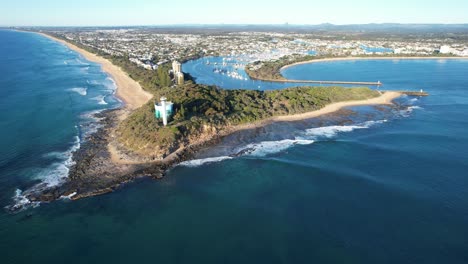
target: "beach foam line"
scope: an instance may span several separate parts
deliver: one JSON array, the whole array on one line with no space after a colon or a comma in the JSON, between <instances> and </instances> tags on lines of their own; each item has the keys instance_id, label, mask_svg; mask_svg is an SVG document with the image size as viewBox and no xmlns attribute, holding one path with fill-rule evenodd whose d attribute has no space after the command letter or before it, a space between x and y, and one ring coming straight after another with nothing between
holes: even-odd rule
<instances>
[{"instance_id":1,"label":"beach foam line","mask_svg":"<svg viewBox=\"0 0 468 264\"><path fill-rule=\"evenodd\" d=\"M233 159L233 157L229 156L222 156L218 157L215 157L200 159L186 161L179 164L179 166L192 167L198 167L205 164L218 162L226 160Z\"/></svg>"},{"instance_id":2,"label":"beach foam line","mask_svg":"<svg viewBox=\"0 0 468 264\"><path fill-rule=\"evenodd\" d=\"M326 139L334 138L341 133L351 132L358 129L368 129L375 125L386 123L388 120L377 120L373 121L368 121L354 125L338 126L329 126L313 128L308 129L301 133L303 134L292 139L285 139L273 141L264 141L256 143L251 143L236 149L234 154L227 156L213 157L182 162L178 165L189 167L197 167L209 163L220 162L226 160L244 156L249 157L266 157L270 155L280 153L292 147L299 145L310 145L318 141Z\"/></svg>"},{"instance_id":3,"label":"beach foam line","mask_svg":"<svg viewBox=\"0 0 468 264\"><path fill-rule=\"evenodd\" d=\"M330 126L322 127L307 129L306 131L306 135L315 139L324 138L332 138L336 136L340 133L347 132L351 132L358 129L365 129L369 128L374 125L379 124L381 124L387 122L387 120L378 120L376 121L369 121L359 124L355 125L339 126Z\"/></svg>"},{"instance_id":4,"label":"beach foam line","mask_svg":"<svg viewBox=\"0 0 468 264\"><path fill-rule=\"evenodd\" d=\"M125 107L132 110L136 109L145 104L154 96L150 93L145 91L141 86L119 67L113 64L108 60L104 58L80 48L64 40L42 33L37 33L43 36L56 41L66 46L70 49L81 54L83 58L78 59L75 63L79 63L83 65L90 66L90 64L82 60L84 59L91 62L100 64L103 71L111 76L117 87L116 95L125 102Z\"/></svg>"},{"instance_id":5,"label":"beach foam line","mask_svg":"<svg viewBox=\"0 0 468 264\"><path fill-rule=\"evenodd\" d=\"M63 152L54 152L50 153L53 157L59 160L59 161L52 164L48 167L37 174L35 178L40 180L45 183L47 187L54 187L59 185L63 183L68 176L70 167L75 164L72 159L74 151L75 153L79 149L81 145L79 137L75 135L75 140L72 146L67 150Z\"/></svg>"},{"instance_id":6,"label":"beach foam line","mask_svg":"<svg viewBox=\"0 0 468 264\"><path fill-rule=\"evenodd\" d=\"M282 152L290 148L295 145L308 145L314 143L314 140L299 138L294 139L287 139L275 141L264 141L262 142L249 144L238 151L237 152L236 156L246 156L261 157L265 157L265 156Z\"/></svg>"},{"instance_id":7,"label":"beach foam line","mask_svg":"<svg viewBox=\"0 0 468 264\"><path fill-rule=\"evenodd\" d=\"M13 198L12 197L13 203L10 205L8 205L4 207L8 211L16 213L20 212L29 208L35 208L39 206L41 202L35 202L31 201L24 195L22 190L18 189L16 189Z\"/></svg>"},{"instance_id":8,"label":"beach foam line","mask_svg":"<svg viewBox=\"0 0 468 264\"><path fill-rule=\"evenodd\" d=\"M96 115L106 110L107 109L102 109L98 110L95 110L87 112L84 113L80 115L80 119L82 119L79 125L80 138L84 141L91 135L98 131L99 128L103 127L102 123L100 122L105 118L101 117L97 117Z\"/></svg>"},{"instance_id":9,"label":"beach foam line","mask_svg":"<svg viewBox=\"0 0 468 264\"><path fill-rule=\"evenodd\" d=\"M106 95L101 95L97 96L91 99L99 102L97 103L100 105L106 105L108 104L105 100Z\"/></svg>"},{"instance_id":10,"label":"beach foam line","mask_svg":"<svg viewBox=\"0 0 468 264\"><path fill-rule=\"evenodd\" d=\"M70 199L78 193L76 192L74 192L66 196L62 195L60 198L60 199L65 200L72 200Z\"/></svg>"},{"instance_id":11,"label":"beach foam line","mask_svg":"<svg viewBox=\"0 0 468 264\"><path fill-rule=\"evenodd\" d=\"M52 163L51 165L37 173L34 178L41 181L41 182L24 191L17 189L13 197L12 196L13 203L5 207L8 211L17 212L30 208L34 208L40 205L40 202L35 202L31 201L27 198L27 194L39 192L42 190L58 186L64 183L69 174L70 167L74 164L73 157L73 153L79 149L81 145L79 137L75 135L75 140L70 148L63 152L52 152L43 156L59 160L59 161Z\"/></svg>"},{"instance_id":12,"label":"beach foam line","mask_svg":"<svg viewBox=\"0 0 468 264\"><path fill-rule=\"evenodd\" d=\"M412 114L414 110L421 110L425 108L418 106L408 106L406 109L400 110L399 111L400 116L404 117L408 117Z\"/></svg>"},{"instance_id":13,"label":"beach foam line","mask_svg":"<svg viewBox=\"0 0 468 264\"><path fill-rule=\"evenodd\" d=\"M76 87L74 88L70 88L69 91L71 91L80 94L78 95L86 96L87 94L87 88L80 87Z\"/></svg>"}]
</instances>

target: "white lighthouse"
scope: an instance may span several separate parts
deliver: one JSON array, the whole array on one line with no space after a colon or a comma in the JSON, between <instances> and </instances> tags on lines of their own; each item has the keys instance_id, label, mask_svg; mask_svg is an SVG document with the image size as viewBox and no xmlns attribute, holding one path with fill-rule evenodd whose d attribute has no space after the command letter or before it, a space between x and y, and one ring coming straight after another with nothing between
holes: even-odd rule
<instances>
[{"instance_id":1,"label":"white lighthouse","mask_svg":"<svg viewBox=\"0 0 468 264\"><path fill-rule=\"evenodd\" d=\"M167 124L167 118L166 101L167 99L165 97L161 97L160 100L161 100L162 112L163 125L166 126Z\"/></svg>"},{"instance_id":2,"label":"white lighthouse","mask_svg":"<svg viewBox=\"0 0 468 264\"><path fill-rule=\"evenodd\" d=\"M161 97L160 100L160 104L155 104L155 114L156 118L162 118L163 124L165 126L166 126L168 122L168 118L172 113L173 107L173 103L171 102L167 102L167 98L165 97Z\"/></svg>"}]
</instances>

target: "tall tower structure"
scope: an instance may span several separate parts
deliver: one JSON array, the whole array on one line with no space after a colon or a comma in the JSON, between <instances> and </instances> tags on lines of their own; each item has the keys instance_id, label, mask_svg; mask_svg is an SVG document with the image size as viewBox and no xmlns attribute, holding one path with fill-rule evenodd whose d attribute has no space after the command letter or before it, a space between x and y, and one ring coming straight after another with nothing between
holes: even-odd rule
<instances>
[{"instance_id":1,"label":"tall tower structure","mask_svg":"<svg viewBox=\"0 0 468 264\"><path fill-rule=\"evenodd\" d=\"M161 104L161 114L163 121L163 125L166 126L167 124L167 115L166 102L167 98L166 97L162 97L160 98Z\"/></svg>"},{"instance_id":2,"label":"tall tower structure","mask_svg":"<svg viewBox=\"0 0 468 264\"><path fill-rule=\"evenodd\" d=\"M179 85L183 85L184 83L184 74L182 72L178 72L175 76L176 82Z\"/></svg>"},{"instance_id":3,"label":"tall tower structure","mask_svg":"<svg viewBox=\"0 0 468 264\"><path fill-rule=\"evenodd\" d=\"M182 72L182 70L181 63L180 63L177 61L173 61L172 66L174 75L175 74L176 74L180 72Z\"/></svg>"},{"instance_id":4,"label":"tall tower structure","mask_svg":"<svg viewBox=\"0 0 468 264\"><path fill-rule=\"evenodd\" d=\"M158 119L162 119L164 127L165 126L166 126L168 122L168 118L172 115L173 111L173 103L169 101L168 102L166 97L162 97L160 98L160 102L159 104L155 103L155 117Z\"/></svg>"}]
</instances>

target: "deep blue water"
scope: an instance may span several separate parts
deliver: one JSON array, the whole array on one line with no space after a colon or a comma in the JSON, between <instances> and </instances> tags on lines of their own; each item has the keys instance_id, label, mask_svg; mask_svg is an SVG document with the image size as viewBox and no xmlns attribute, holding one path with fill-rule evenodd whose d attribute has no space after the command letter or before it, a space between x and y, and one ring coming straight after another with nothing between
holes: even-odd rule
<instances>
[{"instance_id":1,"label":"deep blue water","mask_svg":"<svg viewBox=\"0 0 468 264\"><path fill-rule=\"evenodd\" d=\"M173 168L162 181L140 180L111 194L72 202L62 201L47 204L15 214L0 213L0 248L2 263L51 262L84 263L88 262L125 263L139 262L164 263L468 263L468 92L468 61L430 61L369 61L318 63L289 68L285 75L306 78L350 78L382 81L387 89L424 89L430 93L430 97L420 98L403 97L397 100L397 107L354 107L336 114L299 122L277 123L255 131L247 131L229 136L217 146L200 152L198 160ZM83 122L80 113L100 109L88 94L105 86L88 87L86 97L66 90L77 86L75 81L89 80L89 72L81 72L80 65L72 66L63 64L64 58L72 61L79 57L62 46L36 35L12 32L0 32L0 52L8 51L0 57L3 74L0 81L2 134L0 184L2 205L9 204L16 189L28 185L37 174L28 171L36 167L49 168L54 163L42 157L52 152L63 153L70 149L78 132L75 127ZM107 82L97 66L79 59L95 70L92 80ZM243 151L241 157L231 158L225 156ZM5 60L19 68L5 67ZM26 72L30 65L40 65ZM41 78L33 76L41 71Z\"/></svg>"}]
</instances>

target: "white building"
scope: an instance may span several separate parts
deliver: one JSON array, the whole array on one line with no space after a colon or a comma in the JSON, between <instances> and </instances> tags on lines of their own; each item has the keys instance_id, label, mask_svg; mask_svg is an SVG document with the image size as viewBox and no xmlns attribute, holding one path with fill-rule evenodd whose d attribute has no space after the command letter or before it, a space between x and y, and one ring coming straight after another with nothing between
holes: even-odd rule
<instances>
[{"instance_id":1,"label":"white building","mask_svg":"<svg viewBox=\"0 0 468 264\"><path fill-rule=\"evenodd\" d=\"M160 100L161 101L159 104L155 103L155 117L159 119L162 118L163 122L163 125L166 126L168 122L168 118L172 115L173 111L173 103L169 101L168 103L166 97L161 97Z\"/></svg>"},{"instance_id":2,"label":"white building","mask_svg":"<svg viewBox=\"0 0 468 264\"><path fill-rule=\"evenodd\" d=\"M176 83L179 85L183 85L184 83L184 74L181 72L179 72L175 74Z\"/></svg>"},{"instance_id":3,"label":"white building","mask_svg":"<svg viewBox=\"0 0 468 264\"><path fill-rule=\"evenodd\" d=\"M180 72L182 72L182 70L181 63L180 63L177 61L173 61L172 66L174 75L175 74L176 74Z\"/></svg>"},{"instance_id":4,"label":"white building","mask_svg":"<svg viewBox=\"0 0 468 264\"><path fill-rule=\"evenodd\" d=\"M440 53L443 54L448 54L453 53L453 49L449 46L445 45L443 46L441 46L440 49Z\"/></svg>"},{"instance_id":5,"label":"white building","mask_svg":"<svg viewBox=\"0 0 468 264\"><path fill-rule=\"evenodd\" d=\"M181 63L180 63L177 61L173 61L172 65L174 78L176 84L181 85L185 84L184 83L184 75L182 72L182 68Z\"/></svg>"}]
</instances>

